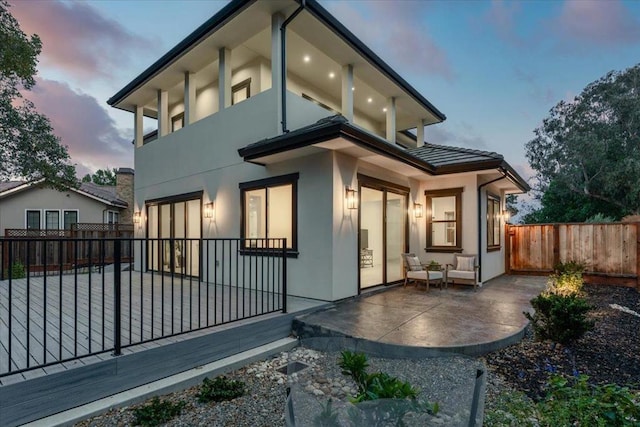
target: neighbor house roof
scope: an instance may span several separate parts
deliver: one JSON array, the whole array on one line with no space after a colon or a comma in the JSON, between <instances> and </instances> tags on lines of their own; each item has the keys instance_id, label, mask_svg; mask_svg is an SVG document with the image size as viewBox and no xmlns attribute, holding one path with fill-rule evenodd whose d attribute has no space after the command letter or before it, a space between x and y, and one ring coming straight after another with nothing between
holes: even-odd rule
<instances>
[{"instance_id":1,"label":"neighbor house roof","mask_svg":"<svg viewBox=\"0 0 640 427\"><path fill-rule=\"evenodd\" d=\"M303 127L291 132L251 144L238 150L239 154L247 161L255 161L260 158L338 138L343 138L379 154L396 159L431 175L440 175L494 169L500 170L517 186L523 191L528 191L530 187L526 182L504 159L502 155L492 152L429 144L408 150L389 143L385 140L366 131L350 123L347 119L340 115L336 115L321 120L311 125Z\"/></svg>"},{"instance_id":2,"label":"neighbor house roof","mask_svg":"<svg viewBox=\"0 0 640 427\"><path fill-rule=\"evenodd\" d=\"M113 206L126 208L129 204L116 196L116 186L102 186L92 183L83 182L78 188L70 188L67 190L89 197L93 199ZM0 199L34 187L43 182L43 180L39 180L34 182L18 181L0 182Z\"/></svg>"},{"instance_id":3,"label":"neighbor house roof","mask_svg":"<svg viewBox=\"0 0 640 427\"><path fill-rule=\"evenodd\" d=\"M119 91L106 102L110 105L114 106L178 59L185 53L216 31L256 1L257 0L233 0L217 13L185 38L132 81ZM315 0L293 0L301 5L311 14L356 51L367 61L424 107L429 110L442 122L447 117L441 112L351 32Z\"/></svg>"}]
</instances>

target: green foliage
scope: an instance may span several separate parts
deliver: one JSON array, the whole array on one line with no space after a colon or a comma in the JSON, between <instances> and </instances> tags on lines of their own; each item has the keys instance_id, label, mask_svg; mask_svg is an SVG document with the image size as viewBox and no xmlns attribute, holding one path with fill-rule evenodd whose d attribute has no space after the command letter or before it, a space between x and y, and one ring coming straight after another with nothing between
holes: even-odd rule
<instances>
[{"instance_id":1,"label":"green foliage","mask_svg":"<svg viewBox=\"0 0 640 427\"><path fill-rule=\"evenodd\" d=\"M573 343L594 327L594 321L587 319L587 314L592 308L584 299L574 295L559 295L551 293L545 293L531 300L531 304L535 311L533 316L529 313L525 312L524 314L531 322L536 338L542 340L548 339L554 342L565 345Z\"/></svg>"},{"instance_id":2,"label":"green foliage","mask_svg":"<svg viewBox=\"0 0 640 427\"><path fill-rule=\"evenodd\" d=\"M542 425L555 426L570 426L574 425L585 426L640 426L640 394L631 392L628 388L611 384L599 386L589 385L587 376L582 375L575 379L569 380L560 376L553 376L550 380L548 386L548 394L545 400L538 405L543 421Z\"/></svg>"},{"instance_id":3,"label":"green foliage","mask_svg":"<svg viewBox=\"0 0 640 427\"><path fill-rule=\"evenodd\" d=\"M503 426L524 427L542 426L546 427L567 426L597 426L628 427L640 425L640 393L631 391L627 388L612 384L598 386L588 384L588 376L582 375L577 378L568 379L554 374L547 383L547 394L545 398L536 404L523 393L519 392L512 392L504 393L497 397L496 402L485 412L484 425L489 426Z\"/></svg>"},{"instance_id":4,"label":"green foliage","mask_svg":"<svg viewBox=\"0 0 640 427\"><path fill-rule=\"evenodd\" d=\"M359 395L360 394L365 392L364 386L366 375L366 368L369 366L366 355L362 353L357 353L346 350L341 352L341 356L338 362L338 366L342 369L342 375L351 376L358 388Z\"/></svg>"},{"instance_id":5,"label":"green foliage","mask_svg":"<svg viewBox=\"0 0 640 427\"><path fill-rule=\"evenodd\" d=\"M607 216L602 213L599 212L585 220L586 223L609 223L617 221L613 217Z\"/></svg>"},{"instance_id":6,"label":"green foliage","mask_svg":"<svg viewBox=\"0 0 640 427\"><path fill-rule=\"evenodd\" d=\"M508 194L506 197L505 201L505 205L506 209L509 213L509 216L512 218L518 214L520 210L519 211L518 204L518 196L514 194Z\"/></svg>"},{"instance_id":7,"label":"green foliage","mask_svg":"<svg viewBox=\"0 0 640 427\"><path fill-rule=\"evenodd\" d=\"M11 265L10 274L11 279L21 279L26 277L26 271L24 266L21 262L17 261ZM5 269L5 276L8 276L8 273Z\"/></svg>"},{"instance_id":8,"label":"green foliage","mask_svg":"<svg viewBox=\"0 0 640 427\"><path fill-rule=\"evenodd\" d=\"M554 271L557 275L568 274L582 274L586 269L586 265L582 263L575 261L571 260L566 262L560 262L554 265Z\"/></svg>"},{"instance_id":9,"label":"green foliage","mask_svg":"<svg viewBox=\"0 0 640 427\"><path fill-rule=\"evenodd\" d=\"M22 92L32 89L35 84L37 57L41 50L42 44L37 34L29 37L23 33L17 21L9 12L9 4L4 0L0 0L0 180L18 177L28 180L46 179L46 184L59 188L63 188L76 185L75 168L70 162L67 150L55 135L48 119L36 111L33 103L23 98Z\"/></svg>"},{"instance_id":10,"label":"green foliage","mask_svg":"<svg viewBox=\"0 0 640 427\"><path fill-rule=\"evenodd\" d=\"M560 262L554 266L554 274L549 277L547 293L566 296L571 295L579 295L582 290L584 283L582 275L586 268L584 264L574 261L569 261L564 263Z\"/></svg>"},{"instance_id":11,"label":"green foliage","mask_svg":"<svg viewBox=\"0 0 640 427\"><path fill-rule=\"evenodd\" d=\"M134 425L149 426L157 426L167 422L181 413L186 404L184 401L180 401L175 404L169 401L162 401L156 396L148 403L133 410L133 414L135 418Z\"/></svg>"},{"instance_id":12,"label":"green foliage","mask_svg":"<svg viewBox=\"0 0 640 427\"><path fill-rule=\"evenodd\" d=\"M197 396L199 401L204 403L209 402L217 402L234 399L243 395L245 391L245 384L241 381L237 381L228 379L224 376L220 376L212 380L206 377L203 381L200 391Z\"/></svg>"},{"instance_id":13,"label":"green foliage","mask_svg":"<svg viewBox=\"0 0 640 427\"><path fill-rule=\"evenodd\" d=\"M116 178L117 168L112 169L98 169L93 175L87 174L82 178L81 182L93 182L94 184L106 186L116 186Z\"/></svg>"},{"instance_id":14,"label":"green foliage","mask_svg":"<svg viewBox=\"0 0 640 427\"><path fill-rule=\"evenodd\" d=\"M554 184L556 195L553 206L559 216L568 211L577 215L568 221L584 221L598 212L614 218L619 218L627 214L640 212L640 145L636 142L640 131L640 64L623 71L613 71L587 86L574 100L568 102L562 101L551 109L549 115L535 131L535 137L526 144L526 154L531 167L536 171L537 189L546 195ZM580 208L580 202L588 200L586 212ZM543 195L542 201L543 209L548 207ZM547 209L547 214L554 214Z\"/></svg>"}]
</instances>

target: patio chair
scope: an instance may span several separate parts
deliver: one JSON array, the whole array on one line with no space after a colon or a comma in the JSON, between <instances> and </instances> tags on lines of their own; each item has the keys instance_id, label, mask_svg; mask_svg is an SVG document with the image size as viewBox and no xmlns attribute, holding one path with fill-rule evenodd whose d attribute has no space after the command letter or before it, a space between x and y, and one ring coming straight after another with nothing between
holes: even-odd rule
<instances>
[{"instance_id":1,"label":"patio chair","mask_svg":"<svg viewBox=\"0 0 640 427\"><path fill-rule=\"evenodd\" d=\"M426 265L421 263L418 257L413 253L403 253L402 256L404 264L404 272L405 278L404 283L404 287L406 287L409 280L415 281L416 285L420 282L424 282L426 285L426 289L429 290L430 281L442 288L443 278L444 277L442 269L439 264L432 264Z\"/></svg>"},{"instance_id":2,"label":"patio chair","mask_svg":"<svg viewBox=\"0 0 640 427\"><path fill-rule=\"evenodd\" d=\"M479 266L476 264L477 258L475 254L454 254L454 260L453 264L447 264L445 279L446 287L449 283L454 284L469 284L474 286L474 290L477 290L478 284L478 272Z\"/></svg>"}]
</instances>

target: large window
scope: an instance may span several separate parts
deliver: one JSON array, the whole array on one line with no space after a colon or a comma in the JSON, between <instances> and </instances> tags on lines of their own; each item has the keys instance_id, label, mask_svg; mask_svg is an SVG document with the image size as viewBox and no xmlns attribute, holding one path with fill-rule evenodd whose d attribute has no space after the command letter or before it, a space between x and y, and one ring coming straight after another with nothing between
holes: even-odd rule
<instances>
[{"instance_id":1,"label":"large window","mask_svg":"<svg viewBox=\"0 0 640 427\"><path fill-rule=\"evenodd\" d=\"M500 199L491 195L487 195L487 250L496 250L500 249L500 218L501 214L500 203Z\"/></svg>"},{"instance_id":2,"label":"large window","mask_svg":"<svg viewBox=\"0 0 640 427\"><path fill-rule=\"evenodd\" d=\"M427 211L427 234L426 238L427 242L427 251L436 252L457 252L462 250L461 234L461 228L462 208L461 197L463 188L454 188L452 189L425 191Z\"/></svg>"},{"instance_id":3,"label":"large window","mask_svg":"<svg viewBox=\"0 0 640 427\"><path fill-rule=\"evenodd\" d=\"M110 211L105 211L104 216L104 223L111 224L115 224L119 223L119 213L118 211L114 211L108 210Z\"/></svg>"},{"instance_id":4,"label":"large window","mask_svg":"<svg viewBox=\"0 0 640 427\"><path fill-rule=\"evenodd\" d=\"M65 217L63 218L64 224L64 229L67 230L71 229L73 225L78 223L78 211L76 210L72 211L66 210L63 215Z\"/></svg>"},{"instance_id":5,"label":"large window","mask_svg":"<svg viewBox=\"0 0 640 427\"><path fill-rule=\"evenodd\" d=\"M40 229L41 217L40 218L41 213L40 210L27 210L26 213L26 228L29 229Z\"/></svg>"},{"instance_id":6,"label":"large window","mask_svg":"<svg viewBox=\"0 0 640 427\"><path fill-rule=\"evenodd\" d=\"M61 228L60 227L60 212L57 210L46 210L45 213L45 229L49 230L53 230Z\"/></svg>"},{"instance_id":7,"label":"large window","mask_svg":"<svg viewBox=\"0 0 640 427\"><path fill-rule=\"evenodd\" d=\"M287 249L297 251L297 187L298 173L240 184L242 207L242 227L241 234L243 238L252 239L277 238L287 238ZM259 248L265 246L265 242L258 240L251 240L246 243L247 247Z\"/></svg>"}]
</instances>

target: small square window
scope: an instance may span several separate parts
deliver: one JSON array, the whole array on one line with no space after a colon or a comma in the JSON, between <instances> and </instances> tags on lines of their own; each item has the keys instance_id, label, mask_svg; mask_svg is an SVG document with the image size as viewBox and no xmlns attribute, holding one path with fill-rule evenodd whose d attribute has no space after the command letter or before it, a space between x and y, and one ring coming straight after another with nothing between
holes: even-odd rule
<instances>
[{"instance_id":1,"label":"small square window","mask_svg":"<svg viewBox=\"0 0 640 427\"><path fill-rule=\"evenodd\" d=\"M237 84L232 87L232 105L234 105L249 98L251 96L250 87L251 83L251 79L249 78Z\"/></svg>"}]
</instances>

